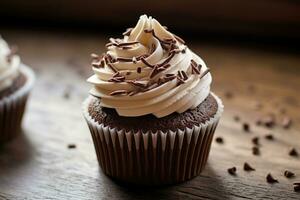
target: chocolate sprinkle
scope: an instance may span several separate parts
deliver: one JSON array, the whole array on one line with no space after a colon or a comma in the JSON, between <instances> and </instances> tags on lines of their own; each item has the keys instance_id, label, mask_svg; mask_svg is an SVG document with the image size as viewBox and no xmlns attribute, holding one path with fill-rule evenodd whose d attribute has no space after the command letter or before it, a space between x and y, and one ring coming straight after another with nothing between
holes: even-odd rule
<instances>
[{"instance_id":1,"label":"chocolate sprinkle","mask_svg":"<svg viewBox=\"0 0 300 200\"><path fill-rule=\"evenodd\" d=\"M250 132L250 125L247 123L243 123L242 126L244 131L246 132Z\"/></svg>"},{"instance_id":2,"label":"chocolate sprinkle","mask_svg":"<svg viewBox=\"0 0 300 200\"><path fill-rule=\"evenodd\" d=\"M289 153L290 157L291 156L297 157L298 155L298 153L295 148L292 148Z\"/></svg>"},{"instance_id":3,"label":"chocolate sprinkle","mask_svg":"<svg viewBox=\"0 0 300 200\"><path fill-rule=\"evenodd\" d=\"M126 95L128 92L125 90L117 90L110 93L111 96L120 95Z\"/></svg>"},{"instance_id":4,"label":"chocolate sprinkle","mask_svg":"<svg viewBox=\"0 0 300 200\"><path fill-rule=\"evenodd\" d=\"M300 183L299 185L295 184L294 185L294 191L296 192L300 192Z\"/></svg>"},{"instance_id":5,"label":"chocolate sprinkle","mask_svg":"<svg viewBox=\"0 0 300 200\"><path fill-rule=\"evenodd\" d=\"M253 147L252 150L252 154L255 155L260 155L260 149L257 147Z\"/></svg>"},{"instance_id":6,"label":"chocolate sprinkle","mask_svg":"<svg viewBox=\"0 0 300 200\"><path fill-rule=\"evenodd\" d=\"M255 171L255 169L246 162L245 161L243 169L246 171Z\"/></svg>"},{"instance_id":7,"label":"chocolate sprinkle","mask_svg":"<svg viewBox=\"0 0 300 200\"><path fill-rule=\"evenodd\" d=\"M259 138L258 137L254 137L252 140L252 143L256 145L259 145Z\"/></svg>"},{"instance_id":8,"label":"chocolate sprinkle","mask_svg":"<svg viewBox=\"0 0 300 200\"><path fill-rule=\"evenodd\" d=\"M224 143L224 141L222 137L217 137L215 140L217 143L222 144Z\"/></svg>"},{"instance_id":9,"label":"chocolate sprinkle","mask_svg":"<svg viewBox=\"0 0 300 200\"><path fill-rule=\"evenodd\" d=\"M76 145L74 144L68 144L68 148L71 149L75 149L76 147Z\"/></svg>"},{"instance_id":10,"label":"chocolate sprinkle","mask_svg":"<svg viewBox=\"0 0 300 200\"><path fill-rule=\"evenodd\" d=\"M208 67L200 76L199 78L201 79L202 78L211 71L210 70Z\"/></svg>"},{"instance_id":11,"label":"chocolate sprinkle","mask_svg":"<svg viewBox=\"0 0 300 200\"><path fill-rule=\"evenodd\" d=\"M132 59L130 58L117 57L116 60L120 62L132 62Z\"/></svg>"},{"instance_id":12,"label":"chocolate sprinkle","mask_svg":"<svg viewBox=\"0 0 300 200\"><path fill-rule=\"evenodd\" d=\"M275 183L278 183L278 180L274 179L272 175L269 173L266 177L266 181L269 183L273 183L271 184Z\"/></svg>"},{"instance_id":13,"label":"chocolate sprinkle","mask_svg":"<svg viewBox=\"0 0 300 200\"><path fill-rule=\"evenodd\" d=\"M143 68L139 67L137 69L137 73L141 73L142 69Z\"/></svg>"},{"instance_id":14,"label":"chocolate sprinkle","mask_svg":"<svg viewBox=\"0 0 300 200\"><path fill-rule=\"evenodd\" d=\"M156 66L152 65L146 61L144 57L141 57L140 60L147 66L151 68L154 68Z\"/></svg>"},{"instance_id":15,"label":"chocolate sprinkle","mask_svg":"<svg viewBox=\"0 0 300 200\"><path fill-rule=\"evenodd\" d=\"M108 63L107 62L107 66L114 72L118 72L118 70L112 65L114 64Z\"/></svg>"},{"instance_id":16,"label":"chocolate sprinkle","mask_svg":"<svg viewBox=\"0 0 300 200\"><path fill-rule=\"evenodd\" d=\"M230 175L236 175L236 171L237 171L236 167L231 167L233 168L230 168L227 170Z\"/></svg>"},{"instance_id":17,"label":"chocolate sprinkle","mask_svg":"<svg viewBox=\"0 0 300 200\"><path fill-rule=\"evenodd\" d=\"M292 172L287 170L284 171L284 176L287 178L291 178L295 176L296 175Z\"/></svg>"},{"instance_id":18,"label":"chocolate sprinkle","mask_svg":"<svg viewBox=\"0 0 300 200\"><path fill-rule=\"evenodd\" d=\"M268 140L274 140L274 136L272 134L268 134L264 137Z\"/></svg>"}]
</instances>

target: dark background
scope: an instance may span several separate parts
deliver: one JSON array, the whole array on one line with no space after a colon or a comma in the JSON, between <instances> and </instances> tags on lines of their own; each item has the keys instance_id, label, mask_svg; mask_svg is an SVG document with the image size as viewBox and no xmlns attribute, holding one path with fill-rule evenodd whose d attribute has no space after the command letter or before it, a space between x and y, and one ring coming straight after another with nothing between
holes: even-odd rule
<instances>
[{"instance_id":1,"label":"dark background","mask_svg":"<svg viewBox=\"0 0 300 200\"><path fill-rule=\"evenodd\" d=\"M173 31L179 33L184 37L201 38L234 42L254 42L295 46L295 40L299 40L300 34L300 2L295 0L229 0L225 1L219 0L207 0L197 1L189 0L181 1L161 0L145 1L133 0L123 1L119 0L101 1L57 0L47 1L31 0L27 1L9 0L1 0L0 5L0 16L2 20L0 28L7 27L17 27L25 29L66 29L78 32L112 32L119 33L129 26L134 26L138 18L142 14L146 14L154 17L163 24L166 24Z\"/></svg>"}]
</instances>

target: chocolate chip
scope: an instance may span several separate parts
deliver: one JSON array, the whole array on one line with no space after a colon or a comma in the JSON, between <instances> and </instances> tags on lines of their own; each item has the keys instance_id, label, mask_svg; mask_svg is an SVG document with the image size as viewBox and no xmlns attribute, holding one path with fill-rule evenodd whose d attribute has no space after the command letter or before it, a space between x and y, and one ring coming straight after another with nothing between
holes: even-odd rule
<instances>
[{"instance_id":1,"label":"chocolate chip","mask_svg":"<svg viewBox=\"0 0 300 200\"><path fill-rule=\"evenodd\" d=\"M252 140L252 143L256 145L259 145L259 138L258 137L254 137Z\"/></svg>"},{"instance_id":2,"label":"chocolate chip","mask_svg":"<svg viewBox=\"0 0 300 200\"><path fill-rule=\"evenodd\" d=\"M243 123L242 127L243 125L243 130L246 132L250 132L250 125L247 123Z\"/></svg>"},{"instance_id":3,"label":"chocolate chip","mask_svg":"<svg viewBox=\"0 0 300 200\"><path fill-rule=\"evenodd\" d=\"M227 99L231 99L233 97L233 93L230 91L226 91L224 94L224 95Z\"/></svg>"},{"instance_id":4,"label":"chocolate chip","mask_svg":"<svg viewBox=\"0 0 300 200\"><path fill-rule=\"evenodd\" d=\"M237 171L236 167L231 167L233 168L230 168L227 170L229 174L234 175L236 175L236 171Z\"/></svg>"},{"instance_id":5,"label":"chocolate chip","mask_svg":"<svg viewBox=\"0 0 300 200\"><path fill-rule=\"evenodd\" d=\"M234 119L236 122L240 121L240 117L236 115L235 117L234 115Z\"/></svg>"},{"instance_id":6,"label":"chocolate chip","mask_svg":"<svg viewBox=\"0 0 300 200\"><path fill-rule=\"evenodd\" d=\"M266 181L269 183L278 183L278 180L273 178L273 176L269 173L266 178Z\"/></svg>"},{"instance_id":7,"label":"chocolate chip","mask_svg":"<svg viewBox=\"0 0 300 200\"><path fill-rule=\"evenodd\" d=\"M266 137L265 138L268 140L274 140L274 136L272 134L268 134L264 136Z\"/></svg>"},{"instance_id":8,"label":"chocolate chip","mask_svg":"<svg viewBox=\"0 0 300 200\"><path fill-rule=\"evenodd\" d=\"M282 123L283 128L287 129L290 128L291 124L292 124L292 120L288 117L284 117Z\"/></svg>"},{"instance_id":9,"label":"chocolate chip","mask_svg":"<svg viewBox=\"0 0 300 200\"><path fill-rule=\"evenodd\" d=\"M298 155L298 153L295 148L292 148L289 153L290 157L291 156L297 157Z\"/></svg>"},{"instance_id":10,"label":"chocolate chip","mask_svg":"<svg viewBox=\"0 0 300 200\"><path fill-rule=\"evenodd\" d=\"M218 137L214 140L218 143L223 144L224 142L223 138L222 137Z\"/></svg>"},{"instance_id":11,"label":"chocolate chip","mask_svg":"<svg viewBox=\"0 0 300 200\"><path fill-rule=\"evenodd\" d=\"M287 170L284 171L284 176L288 178L294 177L296 175L292 172Z\"/></svg>"},{"instance_id":12,"label":"chocolate chip","mask_svg":"<svg viewBox=\"0 0 300 200\"><path fill-rule=\"evenodd\" d=\"M68 144L68 148L71 149L77 148L76 147L76 145L74 144Z\"/></svg>"},{"instance_id":13,"label":"chocolate chip","mask_svg":"<svg viewBox=\"0 0 300 200\"><path fill-rule=\"evenodd\" d=\"M296 192L300 192L300 185L295 185L294 188L295 193Z\"/></svg>"},{"instance_id":14,"label":"chocolate chip","mask_svg":"<svg viewBox=\"0 0 300 200\"><path fill-rule=\"evenodd\" d=\"M260 149L257 147L253 147L252 150L252 154L255 155L260 155Z\"/></svg>"},{"instance_id":15,"label":"chocolate chip","mask_svg":"<svg viewBox=\"0 0 300 200\"><path fill-rule=\"evenodd\" d=\"M243 167L245 171L255 171L255 169L246 162L244 163L244 167Z\"/></svg>"}]
</instances>

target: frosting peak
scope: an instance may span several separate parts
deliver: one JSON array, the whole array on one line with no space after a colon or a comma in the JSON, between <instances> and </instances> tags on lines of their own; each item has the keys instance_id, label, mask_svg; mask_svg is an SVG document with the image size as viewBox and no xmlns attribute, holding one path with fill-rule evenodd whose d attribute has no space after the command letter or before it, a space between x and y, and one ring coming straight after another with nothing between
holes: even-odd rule
<instances>
[{"instance_id":1,"label":"frosting peak","mask_svg":"<svg viewBox=\"0 0 300 200\"><path fill-rule=\"evenodd\" d=\"M124 34L122 39L116 39L110 38L110 42L106 44L107 52L101 56L92 53L92 63L94 74L87 81L95 86L89 92L94 96L101 98L101 104L103 107L114 108L122 116L140 116L149 114L153 114L158 118L166 116L174 112L181 113L185 111L196 107L209 95L212 78L203 60L195 54L187 47L182 39L171 33L154 18L142 15L134 28L129 28Z\"/></svg>"},{"instance_id":2,"label":"frosting peak","mask_svg":"<svg viewBox=\"0 0 300 200\"><path fill-rule=\"evenodd\" d=\"M11 49L5 41L0 37L0 91L5 89L13 84L14 79L18 76L19 72L20 59L16 54L15 56L16 50L17 49L13 48Z\"/></svg>"}]
</instances>

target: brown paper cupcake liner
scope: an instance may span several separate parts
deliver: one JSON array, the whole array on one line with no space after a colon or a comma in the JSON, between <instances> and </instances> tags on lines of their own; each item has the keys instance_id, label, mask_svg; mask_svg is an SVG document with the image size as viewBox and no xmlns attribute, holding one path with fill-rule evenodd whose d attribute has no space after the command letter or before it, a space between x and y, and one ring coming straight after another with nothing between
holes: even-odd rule
<instances>
[{"instance_id":1,"label":"brown paper cupcake liner","mask_svg":"<svg viewBox=\"0 0 300 200\"><path fill-rule=\"evenodd\" d=\"M0 100L0 143L6 142L7 141L13 138L20 133L22 119L26 104L27 99L30 91L33 85L34 79L34 75L33 71L29 68L23 65L22 65L20 69L21 73L23 73L26 77L26 82L21 88L17 90L12 94Z\"/></svg>"},{"instance_id":2,"label":"brown paper cupcake liner","mask_svg":"<svg viewBox=\"0 0 300 200\"><path fill-rule=\"evenodd\" d=\"M223 106L221 100L213 94L218 103L218 110L214 117L203 124L182 130L164 132L160 131L155 133L151 132L144 133L138 132L128 132L110 127L106 127L94 121L90 116L88 112L88 106L91 99L90 97L83 103L84 115L89 127L91 133L99 163L104 173L113 178L123 181L138 184L158 185L182 182L190 179L200 174L204 167L207 161L214 133L223 110Z\"/></svg>"}]
</instances>

